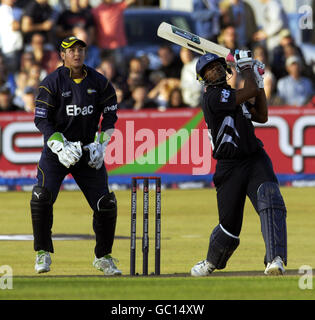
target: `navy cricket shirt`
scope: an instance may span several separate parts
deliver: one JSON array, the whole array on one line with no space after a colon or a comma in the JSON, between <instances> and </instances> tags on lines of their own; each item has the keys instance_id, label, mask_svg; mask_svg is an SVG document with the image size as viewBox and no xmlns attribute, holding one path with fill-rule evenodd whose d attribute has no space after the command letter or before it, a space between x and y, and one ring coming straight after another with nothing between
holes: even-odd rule
<instances>
[{"instance_id":1,"label":"navy cricket shirt","mask_svg":"<svg viewBox=\"0 0 315 320\"><path fill-rule=\"evenodd\" d=\"M209 86L204 94L202 106L205 120L207 124L213 145L213 157L216 159L238 159L246 157L255 152L261 147L263 146L262 142L255 136L254 127L251 120L251 115L248 110L253 106L248 102L237 105L236 104L235 90L229 86L221 87L211 87Z\"/></svg>"},{"instance_id":2,"label":"navy cricket shirt","mask_svg":"<svg viewBox=\"0 0 315 320\"><path fill-rule=\"evenodd\" d=\"M45 78L40 85L36 101L35 118L34 122L37 127L44 136L45 146L49 137L55 132L61 132L70 141L80 141L85 145L94 141L95 134L98 130L98 125L102 114L101 131L113 128L117 118L117 100L115 90L109 81L102 75L90 67L84 66L84 79L78 84L71 78L70 69L66 67L61 66Z\"/></svg>"}]
</instances>

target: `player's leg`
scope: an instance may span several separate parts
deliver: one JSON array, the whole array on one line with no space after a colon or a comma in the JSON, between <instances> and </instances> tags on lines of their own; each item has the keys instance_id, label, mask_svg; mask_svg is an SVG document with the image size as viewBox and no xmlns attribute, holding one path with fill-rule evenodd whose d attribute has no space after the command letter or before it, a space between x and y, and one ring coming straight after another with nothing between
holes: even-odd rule
<instances>
[{"instance_id":1,"label":"player's leg","mask_svg":"<svg viewBox=\"0 0 315 320\"><path fill-rule=\"evenodd\" d=\"M280 191L277 179L274 173L271 161L267 154L263 151L253 160L253 170L250 179L247 192L255 208L259 215L261 223L261 228L266 250L265 261L266 267L265 274L282 274L285 272L283 265L287 263L287 239L286 216L286 207Z\"/></svg>"},{"instance_id":2,"label":"player's leg","mask_svg":"<svg viewBox=\"0 0 315 320\"><path fill-rule=\"evenodd\" d=\"M51 231L53 223L53 204L56 198L62 181L66 173L66 172L61 166L45 156L43 154L38 165L37 178L37 184L33 187L31 200L30 203L34 242L34 249L37 253L35 265L35 269L37 273L48 272L50 269L51 259L49 253L53 253L54 251L51 235Z\"/></svg>"},{"instance_id":3,"label":"player's leg","mask_svg":"<svg viewBox=\"0 0 315 320\"><path fill-rule=\"evenodd\" d=\"M215 269L222 269L226 267L227 262L240 243L239 235L241 230L246 193L246 175L240 167L232 168L228 171L217 166L216 173L214 179L217 191L217 197L219 216L219 223L213 230L210 236L208 251L206 259L198 263L192 268L191 273L194 276L205 276L210 274Z\"/></svg>"},{"instance_id":4,"label":"player's leg","mask_svg":"<svg viewBox=\"0 0 315 320\"><path fill-rule=\"evenodd\" d=\"M95 255L94 266L98 269L102 271L107 275L116 275L121 274L121 271L117 269L111 256L115 233L117 216L117 201L114 193L109 191L108 187L106 170L104 165L101 169L96 170L81 163L73 169L72 174L86 198L93 211L93 227L96 237Z\"/></svg>"}]
</instances>

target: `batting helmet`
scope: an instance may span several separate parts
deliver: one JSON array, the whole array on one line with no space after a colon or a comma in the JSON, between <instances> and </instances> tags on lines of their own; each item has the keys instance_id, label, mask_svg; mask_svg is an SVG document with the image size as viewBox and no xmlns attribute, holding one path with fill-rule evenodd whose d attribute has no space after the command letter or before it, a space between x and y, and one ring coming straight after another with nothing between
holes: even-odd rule
<instances>
[{"instance_id":1,"label":"batting helmet","mask_svg":"<svg viewBox=\"0 0 315 320\"><path fill-rule=\"evenodd\" d=\"M205 67L215 61L219 61L223 66L228 73L230 73L230 70L224 58L212 53L208 53L206 54L201 56L198 60L196 66L196 70L197 80L202 81L203 79L203 73L205 69Z\"/></svg>"}]
</instances>

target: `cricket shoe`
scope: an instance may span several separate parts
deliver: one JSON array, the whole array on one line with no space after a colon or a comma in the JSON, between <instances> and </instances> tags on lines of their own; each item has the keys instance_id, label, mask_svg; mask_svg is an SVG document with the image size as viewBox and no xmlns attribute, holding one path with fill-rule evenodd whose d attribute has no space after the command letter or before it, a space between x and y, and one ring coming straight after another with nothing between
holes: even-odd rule
<instances>
[{"instance_id":1,"label":"cricket shoe","mask_svg":"<svg viewBox=\"0 0 315 320\"><path fill-rule=\"evenodd\" d=\"M195 277L209 276L214 270L215 268L211 263L206 260L205 260L198 262L191 270L191 275Z\"/></svg>"},{"instance_id":2,"label":"cricket shoe","mask_svg":"<svg viewBox=\"0 0 315 320\"><path fill-rule=\"evenodd\" d=\"M35 266L35 271L38 273L43 273L48 272L50 271L51 259L49 252L42 250L41 250L37 252Z\"/></svg>"},{"instance_id":3,"label":"cricket shoe","mask_svg":"<svg viewBox=\"0 0 315 320\"><path fill-rule=\"evenodd\" d=\"M122 273L122 271L118 269L114 262L118 263L117 262L119 261L116 259L111 257L111 255L106 255L103 257L99 258L95 257L93 264L93 265L96 269L101 271L104 272L104 275L110 275L108 276L115 275L121 275Z\"/></svg>"},{"instance_id":4,"label":"cricket shoe","mask_svg":"<svg viewBox=\"0 0 315 320\"><path fill-rule=\"evenodd\" d=\"M268 263L266 268L264 272L267 275L280 275L284 274L285 270L283 264L283 259L282 261L281 257L278 256L274 258L274 260L270 263Z\"/></svg>"}]
</instances>

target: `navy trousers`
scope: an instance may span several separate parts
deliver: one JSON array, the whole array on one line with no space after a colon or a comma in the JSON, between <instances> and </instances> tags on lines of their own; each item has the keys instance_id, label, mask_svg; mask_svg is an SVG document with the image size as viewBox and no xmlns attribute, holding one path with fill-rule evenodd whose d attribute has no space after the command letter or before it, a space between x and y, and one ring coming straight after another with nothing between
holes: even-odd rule
<instances>
[{"instance_id":1,"label":"navy trousers","mask_svg":"<svg viewBox=\"0 0 315 320\"><path fill-rule=\"evenodd\" d=\"M84 194L89 204L93 211L97 211L97 201L104 195L109 193L108 184L108 178L105 166L104 164L99 170L89 167L87 154L84 153L79 162L69 168L67 168L60 163L57 156L47 149L44 149L39 162L37 174L37 186L46 187L52 194L52 199L54 203L58 195L62 183L65 177L70 173Z\"/></svg>"},{"instance_id":2,"label":"navy trousers","mask_svg":"<svg viewBox=\"0 0 315 320\"><path fill-rule=\"evenodd\" d=\"M255 153L245 159L231 160L220 160L217 162L216 169L213 179L217 192L217 199L219 215L219 222L224 228L235 236L239 236L241 229L243 218L243 214L246 197L247 195L249 197L258 214L257 199L257 191L260 185L265 182L278 182L274 172L271 160L265 151L261 148Z\"/></svg>"}]
</instances>

